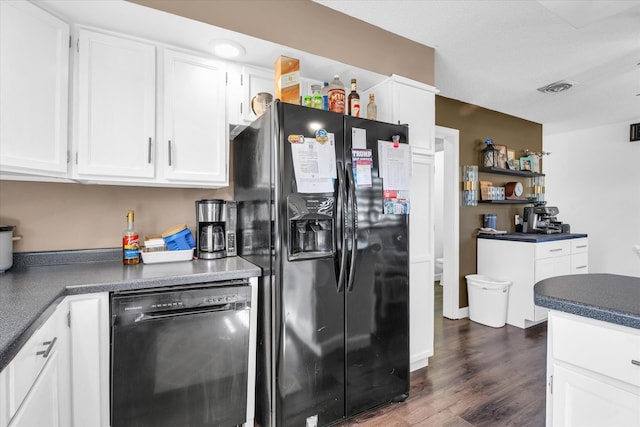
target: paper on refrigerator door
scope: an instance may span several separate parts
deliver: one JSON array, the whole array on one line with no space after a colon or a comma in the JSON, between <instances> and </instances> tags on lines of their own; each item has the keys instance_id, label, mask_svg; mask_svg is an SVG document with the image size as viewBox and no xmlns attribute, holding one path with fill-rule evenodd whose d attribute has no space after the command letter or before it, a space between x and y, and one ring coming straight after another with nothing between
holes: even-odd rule
<instances>
[{"instance_id":1,"label":"paper on refrigerator door","mask_svg":"<svg viewBox=\"0 0 640 427\"><path fill-rule=\"evenodd\" d=\"M411 157L410 146L407 144L396 144L393 142L378 140L379 176L384 179L384 189L408 191L410 187L411 165Z\"/></svg>"},{"instance_id":2,"label":"paper on refrigerator door","mask_svg":"<svg viewBox=\"0 0 640 427\"><path fill-rule=\"evenodd\" d=\"M410 198L409 194L411 170L411 153L409 144L400 144L396 142L383 141L379 140L378 145L379 176L383 179L383 212L386 214L409 214L410 208Z\"/></svg>"},{"instance_id":3,"label":"paper on refrigerator door","mask_svg":"<svg viewBox=\"0 0 640 427\"><path fill-rule=\"evenodd\" d=\"M297 188L297 191L303 193L324 193L333 191L333 179L336 170L335 161L335 142L332 136L326 143L322 144L318 143L315 138L305 138L298 142L290 144ZM329 153L330 149L334 154Z\"/></svg>"}]
</instances>

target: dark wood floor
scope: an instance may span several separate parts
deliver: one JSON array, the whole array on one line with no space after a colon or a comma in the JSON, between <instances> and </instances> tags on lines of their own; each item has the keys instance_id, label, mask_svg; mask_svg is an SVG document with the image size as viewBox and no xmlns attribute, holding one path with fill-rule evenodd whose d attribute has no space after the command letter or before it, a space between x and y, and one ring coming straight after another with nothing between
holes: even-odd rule
<instances>
[{"instance_id":1,"label":"dark wood floor","mask_svg":"<svg viewBox=\"0 0 640 427\"><path fill-rule=\"evenodd\" d=\"M404 403L392 404L353 419L343 426L389 427L394 426L465 426L492 426L542 427L545 423L546 322L524 330L508 325L502 328L492 328L473 322L468 319L450 320L442 317L442 286L435 285L435 355L429 359L429 366L412 373L410 397Z\"/></svg>"}]
</instances>

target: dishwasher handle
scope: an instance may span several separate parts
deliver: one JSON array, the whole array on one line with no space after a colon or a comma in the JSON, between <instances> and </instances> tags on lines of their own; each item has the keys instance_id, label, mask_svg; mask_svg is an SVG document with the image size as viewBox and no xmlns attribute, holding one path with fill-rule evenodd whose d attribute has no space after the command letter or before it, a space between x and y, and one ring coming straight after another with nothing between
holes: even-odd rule
<instances>
[{"instance_id":1,"label":"dishwasher handle","mask_svg":"<svg viewBox=\"0 0 640 427\"><path fill-rule=\"evenodd\" d=\"M148 321L188 315L225 311L233 311L237 309L232 303L226 303L228 304L212 306L206 308L186 309L168 310L157 314L153 313L150 314L146 313L138 313L135 318L134 323L137 323L143 321Z\"/></svg>"}]
</instances>

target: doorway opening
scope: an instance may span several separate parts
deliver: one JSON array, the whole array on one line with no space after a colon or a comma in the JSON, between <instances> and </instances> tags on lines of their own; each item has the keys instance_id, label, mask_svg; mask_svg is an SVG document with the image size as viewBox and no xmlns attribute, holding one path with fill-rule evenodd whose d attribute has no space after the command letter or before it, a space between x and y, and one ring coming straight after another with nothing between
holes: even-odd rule
<instances>
[{"instance_id":1,"label":"doorway opening","mask_svg":"<svg viewBox=\"0 0 640 427\"><path fill-rule=\"evenodd\" d=\"M450 319L458 319L467 317L468 308L459 309L459 205L460 192L459 185L459 130L443 127L437 125L435 131L436 171L435 186L441 187L434 190L434 205L436 210L434 214L435 240L434 249L435 259L442 258L440 280L443 292L442 305L442 315ZM442 159L439 167L439 158Z\"/></svg>"}]
</instances>

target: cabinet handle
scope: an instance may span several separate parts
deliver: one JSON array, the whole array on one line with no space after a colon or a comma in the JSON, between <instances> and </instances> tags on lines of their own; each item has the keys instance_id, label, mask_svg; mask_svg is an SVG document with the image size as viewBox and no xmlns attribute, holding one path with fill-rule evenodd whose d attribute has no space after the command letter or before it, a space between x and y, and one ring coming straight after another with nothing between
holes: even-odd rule
<instances>
[{"instance_id":1,"label":"cabinet handle","mask_svg":"<svg viewBox=\"0 0 640 427\"><path fill-rule=\"evenodd\" d=\"M152 139L153 138L149 137L148 142L148 163L151 164L152 160L151 156L152 154Z\"/></svg>"},{"instance_id":2,"label":"cabinet handle","mask_svg":"<svg viewBox=\"0 0 640 427\"><path fill-rule=\"evenodd\" d=\"M51 351L57 340L57 337L54 337L53 340L43 342L43 345L47 345L47 347L44 351L40 351L35 354L37 355L41 355L44 357L42 358L47 358Z\"/></svg>"},{"instance_id":3,"label":"cabinet handle","mask_svg":"<svg viewBox=\"0 0 640 427\"><path fill-rule=\"evenodd\" d=\"M172 153L171 144L171 140L168 140L168 165L171 166L172 164Z\"/></svg>"},{"instance_id":4,"label":"cabinet handle","mask_svg":"<svg viewBox=\"0 0 640 427\"><path fill-rule=\"evenodd\" d=\"M640 361L638 360L633 360L632 358L631 362L633 365L640 366Z\"/></svg>"},{"instance_id":5,"label":"cabinet handle","mask_svg":"<svg viewBox=\"0 0 640 427\"><path fill-rule=\"evenodd\" d=\"M585 248L588 246L586 245L580 245L576 246L576 248Z\"/></svg>"},{"instance_id":6,"label":"cabinet handle","mask_svg":"<svg viewBox=\"0 0 640 427\"><path fill-rule=\"evenodd\" d=\"M576 269L582 269L587 268L587 265L580 265L582 266L577 266Z\"/></svg>"},{"instance_id":7,"label":"cabinet handle","mask_svg":"<svg viewBox=\"0 0 640 427\"><path fill-rule=\"evenodd\" d=\"M556 249L552 249L548 252L559 252L564 250L562 248L558 248Z\"/></svg>"}]
</instances>

